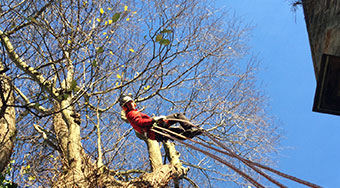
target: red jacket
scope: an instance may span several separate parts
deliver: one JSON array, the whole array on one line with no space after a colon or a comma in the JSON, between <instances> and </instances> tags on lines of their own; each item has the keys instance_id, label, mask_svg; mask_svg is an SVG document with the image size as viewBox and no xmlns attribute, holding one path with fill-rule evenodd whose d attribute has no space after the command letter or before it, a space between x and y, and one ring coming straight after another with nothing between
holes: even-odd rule
<instances>
[{"instance_id":1,"label":"red jacket","mask_svg":"<svg viewBox=\"0 0 340 188\"><path fill-rule=\"evenodd\" d=\"M138 111L139 110L135 109L133 110L129 110L131 111L127 112L126 116L128 120L132 126L137 132L142 134L147 133L148 137L149 138L155 140L155 132L154 132L150 130L153 123L153 119L147 115Z\"/></svg>"}]
</instances>

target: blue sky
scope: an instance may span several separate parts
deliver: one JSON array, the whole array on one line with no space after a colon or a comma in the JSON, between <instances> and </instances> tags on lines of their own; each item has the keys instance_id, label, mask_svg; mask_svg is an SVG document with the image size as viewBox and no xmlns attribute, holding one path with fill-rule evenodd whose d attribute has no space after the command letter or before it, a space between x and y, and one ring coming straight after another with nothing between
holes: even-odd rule
<instances>
[{"instance_id":1,"label":"blue sky","mask_svg":"<svg viewBox=\"0 0 340 188\"><path fill-rule=\"evenodd\" d=\"M244 22L249 23L255 26L251 33L252 37L250 43L252 49L252 53L258 54L262 69L260 73L260 78L264 83L266 93L270 99L269 103L271 108L267 110L279 119L283 133L282 146L284 150L279 155L277 169L281 171L327 188L340 187L340 165L339 161L340 157L339 145L340 141L340 133L339 116L317 113L312 111L316 83L307 32L302 7L295 12L292 11L291 6L287 0L235 0L233 1L220 1L225 7L243 19ZM307 187L289 181L279 180L289 187Z\"/></svg>"}]
</instances>

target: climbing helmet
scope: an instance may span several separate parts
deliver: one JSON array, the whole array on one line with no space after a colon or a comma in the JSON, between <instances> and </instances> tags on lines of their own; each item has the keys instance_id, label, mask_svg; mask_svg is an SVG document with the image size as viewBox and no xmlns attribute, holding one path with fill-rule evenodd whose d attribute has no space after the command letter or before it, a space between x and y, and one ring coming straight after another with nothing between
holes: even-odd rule
<instances>
[{"instance_id":1,"label":"climbing helmet","mask_svg":"<svg viewBox=\"0 0 340 188\"><path fill-rule=\"evenodd\" d=\"M126 104L131 101L133 101L132 97L130 96L132 95L122 95L120 98L119 102L121 107L122 107Z\"/></svg>"}]
</instances>

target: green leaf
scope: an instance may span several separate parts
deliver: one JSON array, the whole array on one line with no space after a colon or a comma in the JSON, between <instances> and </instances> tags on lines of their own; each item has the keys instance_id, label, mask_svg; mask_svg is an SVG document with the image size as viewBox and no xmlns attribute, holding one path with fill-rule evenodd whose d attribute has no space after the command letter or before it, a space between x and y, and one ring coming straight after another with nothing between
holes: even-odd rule
<instances>
[{"instance_id":1,"label":"green leaf","mask_svg":"<svg viewBox=\"0 0 340 188\"><path fill-rule=\"evenodd\" d=\"M97 61L95 60L93 60L92 65L93 67L97 67Z\"/></svg>"},{"instance_id":2,"label":"green leaf","mask_svg":"<svg viewBox=\"0 0 340 188\"><path fill-rule=\"evenodd\" d=\"M157 35L156 38L156 42L160 42L163 38L162 35Z\"/></svg>"},{"instance_id":3,"label":"green leaf","mask_svg":"<svg viewBox=\"0 0 340 188\"><path fill-rule=\"evenodd\" d=\"M97 53L103 53L104 51L104 49L102 45L101 48L100 46L97 50Z\"/></svg>"},{"instance_id":4,"label":"green leaf","mask_svg":"<svg viewBox=\"0 0 340 188\"><path fill-rule=\"evenodd\" d=\"M30 16L29 20L34 23L38 23L38 22L35 18L31 17Z\"/></svg>"},{"instance_id":5,"label":"green leaf","mask_svg":"<svg viewBox=\"0 0 340 188\"><path fill-rule=\"evenodd\" d=\"M70 89L73 90L77 87L77 83L76 80L72 80Z\"/></svg>"},{"instance_id":6,"label":"green leaf","mask_svg":"<svg viewBox=\"0 0 340 188\"><path fill-rule=\"evenodd\" d=\"M64 100L63 99L63 96L61 95L60 95L56 98L60 101Z\"/></svg>"},{"instance_id":7,"label":"green leaf","mask_svg":"<svg viewBox=\"0 0 340 188\"><path fill-rule=\"evenodd\" d=\"M39 103L35 103L34 106L35 108L39 108L40 104Z\"/></svg>"},{"instance_id":8,"label":"green leaf","mask_svg":"<svg viewBox=\"0 0 340 188\"><path fill-rule=\"evenodd\" d=\"M169 45L170 44L170 40L166 39L161 39L159 43L162 45Z\"/></svg>"},{"instance_id":9,"label":"green leaf","mask_svg":"<svg viewBox=\"0 0 340 188\"><path fill-rule=\"evenodd\" d=\"M117 13L115 13L112 18L113 23L114 22L117 22L119 20L121 13L119 12Z\"/></svg>"},{"instance_id":10,"label":"green leaf","mask_svg":"<svg viewBox=\"0 0 340 188\"><path fill-rule=\"evenodd\" d=\"M65 99L69 98L70 95L66 93L63 94L63 99Z\"/></svg>"},{"instance_id":11,"label":"green leaf","mask_svg":"<svg viewBox=\"0 0 340 188\"><path fill-rule=\"evenodd\" d=\"M166 29L165 29L160 32L161 33L173 33L173 31Z\"/></svg>"},{"instance_id":12,"label":"green leaf","mask_svg":"<svg viewBox=\"0 0 340 188\"><path fill-rule=\"evenodd\" d=\"M72 90L76 93L80 90L80 87L77 86Z\"/></svg>"}]
</instances>

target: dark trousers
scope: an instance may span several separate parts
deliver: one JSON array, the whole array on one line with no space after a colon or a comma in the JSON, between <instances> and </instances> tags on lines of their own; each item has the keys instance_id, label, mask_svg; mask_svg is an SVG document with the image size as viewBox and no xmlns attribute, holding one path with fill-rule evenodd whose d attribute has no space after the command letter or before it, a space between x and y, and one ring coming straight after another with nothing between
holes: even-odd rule
<instances>
[{"instance_id":1,"label":"dark trousers","mask_svg":"<svg viewBox=\"0 0 340 188\"><path fill-rule=\"evenodd\" d=\"M191 124L190 124L188 119L184 114L180 113L173 113L175 114L171 114L167 116L166 115L166 119L177 119L182 120L184 121L168 120L167 123L168 127L169 127L174 124L177 123L179 123L183 129L187 130L193 127L192 126Z\"/></svg>"},{"instance_id":2,"label":"dark trousers","mask_svg":"<svg viewBox=\"0 0 340 188\"><path fill-rule=\"evenodd\" d=\"M192 128L192 126L189 122L188 118L185 117L184 114L180 113L175 113L167 116L166 117L166 121L161 124L158 125L164 128L166 128L171 131L186 137L188 137L192 138L191 133L191 132L186 131ZM168 138L158 134L156 134L156 138L158 141L167 140ZM185 139L177 135L165 132L161 130L158 130L176 138L182 140L184 140ZM180 127L171 127L171 125L173 125L177 123L178 123L182 126ZM183 120L181 121L177 121L173 119ZM170 119L172 120L169 120Z\"/></svg>"}]
</instances>

